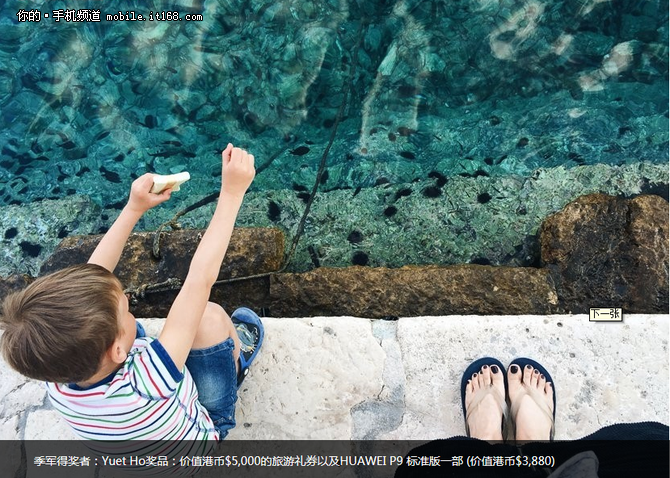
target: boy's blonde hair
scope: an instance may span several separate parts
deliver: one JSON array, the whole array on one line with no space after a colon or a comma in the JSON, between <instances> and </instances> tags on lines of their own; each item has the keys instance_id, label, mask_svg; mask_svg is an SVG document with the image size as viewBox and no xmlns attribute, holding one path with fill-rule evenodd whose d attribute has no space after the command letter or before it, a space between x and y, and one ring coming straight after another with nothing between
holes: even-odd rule
<instances>
[{"instance_id":1,"label":"boy's blonde hair","mask_svg":"<svg viewBox=\"0 0 670 478\"><path fill-rule=\"evenodd\" d=\"M37 279L25 289L7 296L4 301L0 318L0 327L5 330L0 339L4 359L13 368L25 376L35 379L61 383L86 381L97 372L103 355L112 345L119 331L118 318L119 297L123 290L120 282L111 272L96 264L82 264L67 268Z\"/></svg>"}]
</instances>

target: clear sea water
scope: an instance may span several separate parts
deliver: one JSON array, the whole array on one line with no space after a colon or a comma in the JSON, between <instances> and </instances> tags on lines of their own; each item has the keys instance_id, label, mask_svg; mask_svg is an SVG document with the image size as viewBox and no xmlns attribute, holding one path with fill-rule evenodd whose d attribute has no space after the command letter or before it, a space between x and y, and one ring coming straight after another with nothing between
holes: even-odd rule
<instances>
[{"instance_id":1,"label":"clear sea water","mask_svg":"<svg viewBox=\"0 0 670 478\"><path fill-rule=\"evenodd\" d=\"M570 198L562 196L560 181L572 184L570 195L600 190L631 195L652 187L667 188L668 142L668 2L652 0L526 0L413 0L383 1L330 0L32 1L11 0L0 3L0 207L85 194L103 209L121 208L132 179L148 171L166 174L187 170L192 175L181 201L165 207L175 211L216 190L220 180L219 153L228 141L250 150L257 157L258 173L251 190L255 209L242 218L246 225L278 225L292 231L296 222L281 215L288 209L299 211L318 179L322 202L333 210L313 220L345 242L353 228L337 225L352 218L344 206L357 197L374 202L376 226L362 235L382 234L394 220L400 241L415 224L401 221L404 203L422 211L437 207L444 229L456 225L453 235L465 238L475 228L488 251L449 254L445 248L430 252L428 262L466 262L481 255L498 264L504 255L491 252L500 231L480 226L501 215L509 223L542 203L546 214L559 208ZM503 205L481 217L472 211L513 195L514 207ZM327 265L330 248L338 247L335 240L312 247ZM528 198L528 181L541 178L545 194ZM329 255L333 264L346 264L351 256L351 250ZM373 260L369 264L390 265L416 261ZM451 199L462 193L472 205Z\"/></svg>"}]
</instances>

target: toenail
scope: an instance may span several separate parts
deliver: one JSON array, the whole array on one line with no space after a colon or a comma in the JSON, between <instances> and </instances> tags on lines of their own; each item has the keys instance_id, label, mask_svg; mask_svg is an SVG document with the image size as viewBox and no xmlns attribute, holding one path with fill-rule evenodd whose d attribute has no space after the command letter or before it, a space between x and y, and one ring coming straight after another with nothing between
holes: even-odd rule
<instances>
[{"instance_id":1,"label":"toenail","mask_svg":"<svg viewBox=\"0 0 670 478\"><path fill-rule=\"evenodd\" d=\"M491 368L492 372L494 373L498 373L498 367L496 365L492 365Z\"/></svg>"},{"instance_id":2,"label":"toenail","mask_svg":"<svg viewBox=\"0 0 670 478\"><path fill-rule=\"evenodd\" d=\"M511 368L511 373L516 374L518 371L518 367L516 365L512 365Z\"/></svg>"},{"instance_id":3,"label":"toenail","mask_svg":"<svg viewBox=\"0 0 670 478\"><path fill-rule=\"evenodd\" d=\"M539 374L539 371L538 370L534 370L533 374L534 373L535 374Z\"/></svg>"},{"instance_id":4,"label":"toenail","mask_svg":"<svg viewBox=\"0 0 670 478\"><path fill-rule=\"evenodd\" d=\"M477 373L476 372L473 374L473 378L477 377Z\"/></svg>"},{"instance_id":5,"label":"toenail","mask_svg":"<svg viewBox=\"0 0 670 478\"><path fill-rule=\"evenodd\" d=\"M531 368L532 370L532 366L529 364L525 366L527 367L526 368L530 370Z\"/></svg>"},{"instance_id":6,"label":"toenail","mask_svg":"<svg viewBox=\"0 0 670 478\"><path fill-rule=\"evenodd\" d=\"M484 368L484 370L488 368L488 365L484 365L482 368L483 370Z\"/></svg>"},{"instance_id":7,"label":"toenail","mask_svg":"<svg viewBox=\"0 0 670 478\"><path fill-rule=\"evenodd\" d=\"M542 373L540 376L541 379L545 379L545 377Z\"/></svg>"}]
</instances>

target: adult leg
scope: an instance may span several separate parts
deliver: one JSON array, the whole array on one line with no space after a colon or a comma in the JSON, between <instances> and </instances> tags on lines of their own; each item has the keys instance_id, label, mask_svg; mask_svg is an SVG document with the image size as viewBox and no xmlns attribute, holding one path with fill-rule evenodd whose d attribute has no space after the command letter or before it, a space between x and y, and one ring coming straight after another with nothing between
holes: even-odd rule
<instances>
[{"instance_id":1,"label":"adult leg","mask_svg":"<svg viewBox=\"0 0 670 478\"><path fill-rule=\"evenodd\" d=\"M487 357L473 362L464 373L461 385L462 403L466 420L466 433L471 437L489 441L503 441L502 421L506 412L505 396L506 392L505 378L501 363L495 359Z\"/></svg>"},{"instance_id":2,"label":"adult leg","mask_svg":"<svg viewBox=\"0 0 670 478\"><path fill-rule=\"evenodd\" d=\"M668 476L670 459L670 452L668 446L668 426L655 422L643 422L641 423L623 423L607 426L581 439L569 441L553 442L536 442L523 445L523 453L529 456L553 456L557 466L561 464L580 453L590 452L596 457L598 464L597 474L599 478L617 478L621 476Z\"/></svg>"},{"instance_id":3,"label":"adult leg","mask_svg":"<svg viewBox=\"0 0 670 478\"><path fill-rule=\"evenodd\" d=\"M605 426L592 434L582 438L581 440L670 440L669 427L658 422L637 422L635 423L622 423Z\"/></svg>"},{"instance_id":4,"label":"adult leg","mask_svg":"<svg viewBox=\"0 0 670 478\"><path fill-rule=\"evenodd\" d=\"M515 432L514 439L519 442L549 440L553 438L553 422L555 397L552 382L540 370L540 365L533 361L521 358L512 362L508 369L508 393ZM531 364L536 364L537 368Z\"/></svg>"}]
</instances>

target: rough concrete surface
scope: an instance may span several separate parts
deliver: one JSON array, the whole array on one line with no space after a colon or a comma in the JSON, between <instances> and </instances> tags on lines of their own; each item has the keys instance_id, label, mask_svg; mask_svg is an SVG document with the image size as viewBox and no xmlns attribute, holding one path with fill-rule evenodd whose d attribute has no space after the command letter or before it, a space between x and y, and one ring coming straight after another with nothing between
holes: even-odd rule
<instances>
[{"instance_id":1,"label":"rough concrete surface","mask_svg":"<svg viewBox=\"0 0 670 478\"><path fill-rule=\"evenodd\" d=\"M384 353L372 334L370 322L362 319L348 318L330 319L317 318L302 320L266 319L266 348L263 352L263 360L259 362L240 390L237 412L238 427L228 436L233 439L347 439L351 437L352 423L351 408L364 400L372 399L381 393Z\"/></svg>"},{"instance_id":2,"label":"rough concrete surface","mask_svg":"<svg viewBox=\"0 0 670 478\"><path fill-rule=\"evenodd\" d=\"M513 358L525 356L540 361L553 376L557 392L556 439L578 438L611 423L654 420L668 424L668 315L625 315L623 323L590 323L586 315L567 316L467 316L403 318L397 321L375 321L350 317L295 319L265 318L266 338L263 350L239 393L237 424L228 439L394 439L425 440L464 434L459 387L462 372L471 361L483 356L495 356L507 366ZM5 366L0 367L0 439L65 439L74 437L52 408L40 384L23 378ZM148 334L155 335L161 330L163 319L144 319Z\"/></svg>"},{"instance_id":3,"label":"rough concrete surface","mask_svg":"<svg viewBox=\"0 0 670 478\"><path fill-rule=\"evenodd\" d=\"M585 316L516 317L468 317L458 321L435 318L401 321L398 326L398 340L401 346L406 378L405 418L397 430L380 437L386 439L410 438L417 439L430 439L464 434L460 392L460 382L463 371L473 360L483 356L495 356L507 366L516 356L532 358L542 363L552 376L557 394L556 439L577 439L612 423L652 420L668 423L668 318L663 316L627 316L622 323L593 323Z\"/></svg>"}]
</instances>

